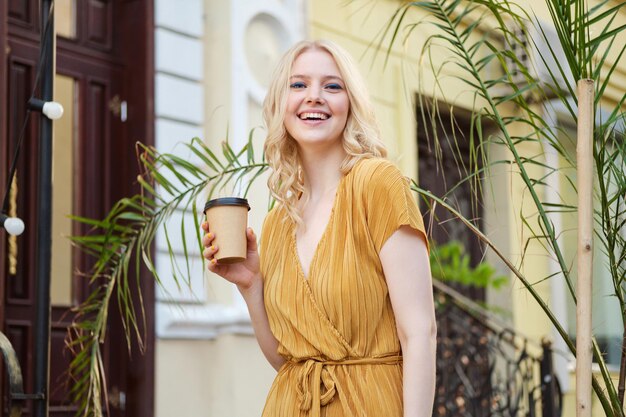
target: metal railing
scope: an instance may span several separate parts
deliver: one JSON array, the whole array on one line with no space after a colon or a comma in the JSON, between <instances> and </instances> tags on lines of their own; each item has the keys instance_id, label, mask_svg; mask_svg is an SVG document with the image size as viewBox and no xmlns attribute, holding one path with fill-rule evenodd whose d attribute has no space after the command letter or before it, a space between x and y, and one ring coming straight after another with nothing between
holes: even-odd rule
<instances>
[{"instance_id":1,"label":"metal railing","mask_svg":"<svg viewBox=\"0 0 626 417\"><path fill-rule=\"evenodd\" d=\"M9 417L20 417L22 413L23 400L27 398L23 390L23 382L21 370L17 356L10 342L4 333L0 332L0 352L4 361L4 366L9 386L8 404L5 405L6 410L0 411L2 413L7 412Z\"/></svg>"},{"instance_id":2,"label":"metal railing","mask_svg":"<svg viewBox=\"0 0 626 417\"><path fill-rule=\"evenodd\" d=\"M433 417L559 417L561 413L561 395L558 382L552 367L552 352L549 342L536 343L500 323L485 309L439 281L434 281L434 288L438 330L437 343L437 385Z\"/></svg>"}]
</instances>

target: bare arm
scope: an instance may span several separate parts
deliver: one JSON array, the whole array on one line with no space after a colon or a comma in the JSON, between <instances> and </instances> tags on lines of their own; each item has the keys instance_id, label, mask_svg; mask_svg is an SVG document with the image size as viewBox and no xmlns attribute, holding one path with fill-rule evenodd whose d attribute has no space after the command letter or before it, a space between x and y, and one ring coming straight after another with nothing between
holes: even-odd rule
<instances>
[{"instance_id":1,"label":"bare arm","mask_svg":"<svg viewBox=\"0 0 626 417\"><path fill-rule=\"evenodd\" d=\"M257 340L264 355L274 369L279 370L281 366L285 363L285 359L277 353L278 346L278 342L271 331L264 303L263 288L262 280L260 277L254 281L262 283L248 289L237 286L247 305L251 318L252 324Z\"/></svg>"},{"instance_id":2,"label":"bare arm","mask_svg":"<svg viewBox=\"0 0 626 417\"><path fill-rule=\"evenodd\" d=\"M239 264L221 265L214 259L214 255L219 251L219 247L212 245L215 235L208 233L203 238L203 244L205 248L203 255L208 261L208 269L227 280L235 284L242 295L247 305L256 338L263 353L272 366L277 370L282 366L285 361L277 352L278 342L271 331L264 303L263 286L263 281L260 271L260 266L256 236L251 228L248 228L246 233L247 239L247 259ZM202 225L204 232L208 231L208 225L205 221Z\"/></svg>"},{"instance_id":3,"label":"bare arm","mask_svg":"<svg viewBox=\"0 0 626 417\"><path fill-rule=\"evenodd\" d=\"M435 392L436 326L431 276L426 243L418 232L408 226L401 226L385 243L380 252L380 256L396 320L398 333L403 353L403 393L404 417L431 417Z\"/></svg>"}]
</instances>

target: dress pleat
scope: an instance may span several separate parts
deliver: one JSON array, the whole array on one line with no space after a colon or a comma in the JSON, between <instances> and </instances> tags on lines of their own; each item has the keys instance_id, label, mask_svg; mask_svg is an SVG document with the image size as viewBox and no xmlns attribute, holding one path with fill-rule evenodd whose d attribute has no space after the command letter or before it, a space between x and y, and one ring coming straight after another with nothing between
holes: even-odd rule
<instances>
[{"instance_id":1,"label":"dress pleat","mask_svg":"<svg viewBox=\"0 0 626 417\"><path fill-rule=\"evenodd\" d=\"M305 277L298 257L295 236L296 225L287 217L285 209L278 206L268 213L263 226L260 244L265 303L271 329L279 343L278 351L287 361L279 371L270 390L262 417L402 417L402 355L391 304L379 254L386 240L402 225L407 225L424 234L424 224L407 180L393 164L381 158L361 159L340 181L328 224L316 248L309 270L309 276Z\"/></svg>"}]
</instances>

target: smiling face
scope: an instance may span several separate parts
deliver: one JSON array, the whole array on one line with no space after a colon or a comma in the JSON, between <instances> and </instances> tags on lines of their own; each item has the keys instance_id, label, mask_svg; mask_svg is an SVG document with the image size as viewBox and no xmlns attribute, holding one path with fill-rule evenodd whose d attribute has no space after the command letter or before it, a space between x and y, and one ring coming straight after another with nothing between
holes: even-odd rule
<instances>
[{"instance_id":1,"label":"smiling face","mask_svg":"<svg viewBox=\"0 0 626 417\"><path fill-rule=\"evenodd\" d=\"M313 146L323 146L327 147L340 146L350 107L350 103L343 78L332 56L326 51L319 49L309 49L298 56L294 62L291 71L284 124L290 136L294 138L301 149Z\"/></svg>"}]
</instances>

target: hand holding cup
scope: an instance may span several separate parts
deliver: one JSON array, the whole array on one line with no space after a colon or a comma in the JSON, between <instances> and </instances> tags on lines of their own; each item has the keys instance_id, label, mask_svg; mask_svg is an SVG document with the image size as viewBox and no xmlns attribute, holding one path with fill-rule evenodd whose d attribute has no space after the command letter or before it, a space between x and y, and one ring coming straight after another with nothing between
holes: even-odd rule
<instances>
[{"instance_id":1,"label":"hand holding cup","mask_svg":"<svg viewBox=\"0 0 626 417\"><path fill-rule=\"evenodd\" d=\"M202 228L205 233L202 241L204 248L203 255L208 261L208 269L218 275L235 284L242 289L249 289L257 280L260 281L260 266L256 236L252 228L247 228L246 232L247 248L246 259L242 262L226 264L222 264L215 258L220 249L215 243L215 234L209 231L210 228L208 222L202 222Z\"/></svg>"},{"instance_id":2,"label":"hand holding cup","mask_svg":"<svg viewBox=\"0 0 626 417\"><path fill-rule=\"evenodd\" d=\"M203 255L209 262L209 270L236 284L242 289L249 288L256 279L259 275L259 259L255 234L251 228L247 228L247 215L250 208L246 199L232 197L210 200L205 206L206 221L202 225L205 235L203 239L204 250Z\"/></svg>"}]
</instances>

